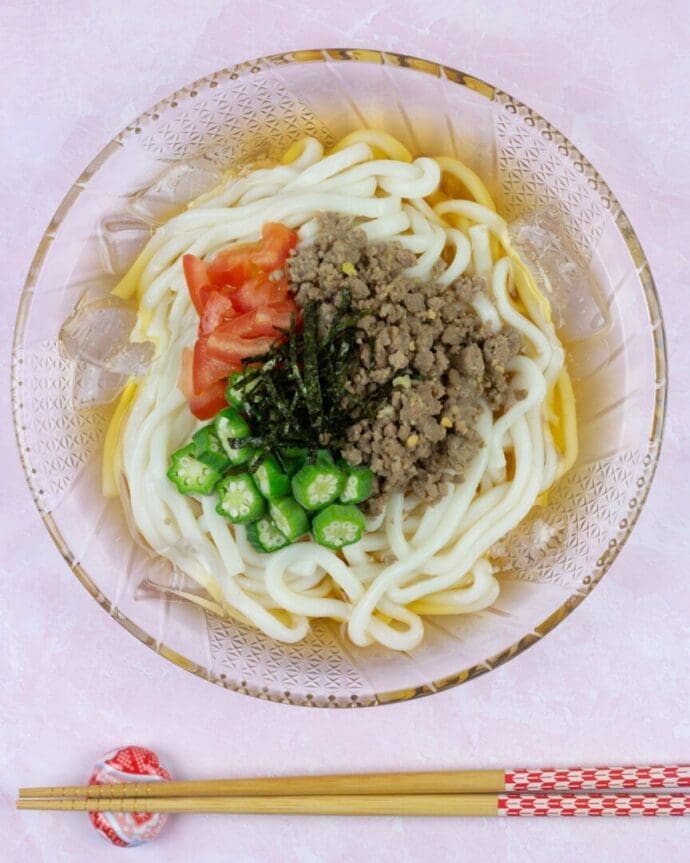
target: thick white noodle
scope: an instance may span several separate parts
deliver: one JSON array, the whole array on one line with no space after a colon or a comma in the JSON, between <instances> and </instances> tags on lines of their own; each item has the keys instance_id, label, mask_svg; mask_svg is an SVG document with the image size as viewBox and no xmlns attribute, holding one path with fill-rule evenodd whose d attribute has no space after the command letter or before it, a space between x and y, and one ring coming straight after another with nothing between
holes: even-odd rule
<instances>
[{"instance_id":1,"label":"thick white noodle","mask_svg":"<svg viewBox=\"0 0 690 863\"><path fill-rule=\"evenodd\" d=\"M420 158L410 163L374 158L369 145L357 143L325 158L320 142L306 138L295 161L230 178L156 232L144 252L140 291L141 308L151 310L142 336L156 340L159 354L137 390L120 442L121 484L137 528L150 546L195 581L229 615L244 619L278 641L295 642L307 635L312 617L341 621L351 641L362 647L375 642L396 650L411 650L422 641L425 624L412 605L442 606L447 612L470 613L492 605L500 591L488 557L492 544L516 526L558 474L559 458L545 415L545 395L563 367L563 351L551 324L529 321L511 300L512 264L507 256L493 263L490 236L506 241L506 221L487 208L470 201L445 201L433 207L424 199L438 189L442 169L434 159ZM514 395L508 409L496 419L485 405L476 427L484 442L461 482L449 483L449 493L433 505L425 505L409 494L393 494L379 517L367 519L367 530L361 541L338 555L308 540L268 555L258 554L247 541L244 528L235 528L216 513L212 499L181 496L165 477L170 453L185 443L197 426L177 386L182 349L194 343L196 322L181 267L181 256L188 252L207 258L229 244L257 239L265 221L281 221L298 230L301 242L309 242L316 233L318 213L326 211L352 215L371 241L397 240L418 256L407 274L426 279L433 273L444 286L468 272L485 278L488 290L473 300L476 313L495 330L507 324L519 331L524 347L508 368ZM450 212L472 222L466 233L443 220ZM510 451L513 468L509 479L505 452Z\"/></svg>"}]
</instances>

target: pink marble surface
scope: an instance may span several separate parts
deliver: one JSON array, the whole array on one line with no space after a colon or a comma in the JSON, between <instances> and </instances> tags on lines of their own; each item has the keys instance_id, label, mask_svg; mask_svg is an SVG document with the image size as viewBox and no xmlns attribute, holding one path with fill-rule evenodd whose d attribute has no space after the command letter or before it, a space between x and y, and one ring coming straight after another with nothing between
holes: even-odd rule
<instances>
[{"instance_id":1,"label":"pink marble surface","mask_svg":"<svg viewBox=\"0 0 690 863\"><path fill-rule=\"evenodd\" d=\"M436 59L486 78L529 103L572 138L608 179L635 224L655 272L667 321L673 379L665 449L644 515L614 568L588 602L543 642L507 665L467 686L414 703L354 712L317 711L267 704L215 688L165 662L136 641L101 611L66 569L34 511L15 452L7 384L0 391L4 503L0 531L3 554L0 583L3 666L0 687L0 857L6 862L119 860L93 832L82 815L15 814L12 797L19 784L82 781L95 757L123 741L155 746L179 777L325 771L528 765L686 759L690 752L689 691L690 542L688 534L690 394L682 370L688 359L688 256L690 180L690 59L687 52L690 10L685 0L585 2L521 0L517 3L363 0L294 3L266 0L125 3L5 0L0 11L2 101L0 105L0 193L4 218L0 240L7 314L0 317L3 375L6 379L15 306L32 253L56 206L83 166L121 127L155 100L198 76L252 56L300 47L348 45L393 48ZM179 816L158 843L132 853L149 861L344 861L505 860L514 861L687 861L690 820L497 821L274 819Z\"/></svg>"}]
</instances>

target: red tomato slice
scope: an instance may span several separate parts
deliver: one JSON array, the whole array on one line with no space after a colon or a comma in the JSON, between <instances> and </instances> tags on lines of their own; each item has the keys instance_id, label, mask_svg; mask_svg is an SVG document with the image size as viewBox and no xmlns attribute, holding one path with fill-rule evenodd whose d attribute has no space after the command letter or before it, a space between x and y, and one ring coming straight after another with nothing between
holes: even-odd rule
<instances>
[{"instance_id":1,"label":"red tomato slice","mask_svg":"<svg viewBox=\"0 0 690 863\"><path fill-rule=\"evenodd\" d=\"M255 329L254 333L256 336L265 335L272 335L278 330L289 330L293 316L297 318L297 308L290 300L286 302L255 310Z\"/></svg>"},{"instance_id":2,"label":"red tomato slice","mask_svg":"<svg viewBox=\"0 0 690 863\"><path fill-rule=\"evenodd\" d=\"M242 370L241 358L225 356L219 356L210 351L209 341L212 336L199 337L194 347L192 380L194 393L198 395L206 391L219 381L224 381L233 372Z\"/></svg>"},{"instance_id":3,"label":"red tomato slice","mask_svg":"<svg viewBox=\"0 0 690 863\"><path fill-rule=\"evenodd\" d=\"M204 305L203 288L208 285L208 277L206 264L193 254L185 254L183 257L183 269L187 285L192 302L198 314L202 314Z\"/></svg>"},{"instance_id":4,"label":"red tomato slice","mask_svg":"<svg viewBox=\"0 0 690 863\"><path fill-rule=\"evenodd\" d=\"M226 405L224 390L227 377L233 372L242 370L244 360L264 354L283 336L279 331L288 329L293 318L299 318L299 310L290 296L286 278L270 279L269 274L282 267L297 242L297 233L280 223L266 223L262 229L262 239L257 243L237 245L218 254L213 262L208 264L191 254L183 255L183 270L192 302L200 318L198 339L193 351L184 351L180 384L193 414L201 419L211 418Z\"/></svg>"},{"instance_id":5,"label":"red tomato slice","mask_svg":"<svg viewBox=\"0 0 690 863\"><path fill-rule=\"evenodd\" d=\"M226 385L225 382L219 381L203 393L199 395L194 395L189 404L190 411L197 419L204 420L212 419L222 410L226 407L228 403L225 394Z\"/></svg>"},{"instance_id":6,"label":"red tomato slice","mask_svg":"<svg viewBox=\"0 0 690 863\"><path fill-rule=\"evenodd\" d=\"M250 338L261 334L256 331L256 312L252 310L247 312L241 313L231 320L224 322L214 331L219 334L225 334L241 338ZM270 333L265 334L270 336Z\"/></svg>"},{"instance_id":7,"label":"red tomato slice","mask_svg":"<svg viewBox=\"0 0 690 863\"><path fill-rule=\"evenodd\" d=\"M223 286L227 285L239 287L246 281L263 273L267 274L282 267L291 249L295 248L298 237L295 231L279 223L266 223L262 228L262 240L257 243L247 244L240 244L220 252L208 268L208 279L213 285Z\"/></svg>"},{"instance_id":8,"label":"red tomato slice","mask_svg":"<svg viewBox=\"0 0 690 863\"><path fill-rule=\"evenodd\" d=\"M262 228L262 240L252 255L252 260L257 267L267 273L282 267L291 249L295 248L298 237L295 231L280 223L265 223Z\"/></svg>"},{"instance_id":9,"label":"red tomato slice","mask_svg":"<svg viewBox=\"0 0 690 863\"><path fill-rule=\"evenodd\" d=\"M219 253L208 268L208 278L211 283L218 286L239 286L248 279L256 275L257 269L252 261L251 255L255 245L241 244Z\"/></svg>"},{"instance_id":10,"label":"red tomato slice","mask_svg":"<svg viewBox=\"0 0 690 863\"><path fill-rule=\"evenodd\" d=\"M241 370L241 361L246 358L262 355L269 350L276 340L276 336L267 336L251 338L244 338L217 331L208 336L208 353L219 360L232 364L238 364Z\"/></svg>"},{"instance_id":11,"label":"red tomato slice","mask_svg":"<svg viewBox=\"0 0 690 863\"><path fill-rule=\"evenodd\" d=\"M286 301L288 297L288 285L286 279L272 280L263 275L246 281L242 286L233 291L232 296L233 306L242 312L265 307Z\"/></svg>"},{"instance_id":12,"label":"red tomato slice","mask_svg":"<svg viewBox=\"0 0 690 863\"><path fill-rule=\"evenodd\" d=\"M199 394L194 394L192 381L193 375L193 350L187 348L183 351L180 377L178 385L188 402L190 410L194 416L201 420L211 419L221 410L225 408L227 404L224 381L217 381L207 390Z\"/></svg>"},{"instance_id":13,"label":"red tomato slice","mask_svg":"<svg viewBox=\"0 0 690 863\"><path fill-rule=\"evenodd\" d=\"M288 330L291 324L292 316L297 317L298 311L296 304L290 299L277 304L245 312L230 320L223 323L217 328L217 332L243 338L277 335L276 330Z\"/></svg>"},{"instance_id":14,"label":"red tomato slice","mask_svg":"<svg viewBox=\"0 0 690 863\"><path fill-rule=\"evenodd\" d=\"M199 330L200 335L206 335L212 332L219 326L225 322L237 316L237 313L232 302L228 296L217 290L204 290L202 293L204 303L203 312L200 317Z\"/></svg>"},{"instance_id":15,"label":"red tomato slice","mask_svg":"<svg viewBox=\"0 0 690 863\"><path fill-rule=\"evenodd\" d=\"M204 420L212 419L222 410L226 407L228 403L225 394L226 384L222 381L218 381L206 391L199 395L194 395L189 404L190 411L197 419Z\"/></svg>"}]
</instances>

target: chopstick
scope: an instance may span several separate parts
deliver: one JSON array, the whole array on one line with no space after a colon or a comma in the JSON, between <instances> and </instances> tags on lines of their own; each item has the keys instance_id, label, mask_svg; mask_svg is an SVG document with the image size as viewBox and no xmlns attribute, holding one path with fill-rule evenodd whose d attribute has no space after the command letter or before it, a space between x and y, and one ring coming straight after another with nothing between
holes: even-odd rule
<instances>
[{"instance_id":1,"label":"chopstick","mask_svg":"<svg viewBox=\"0 0 690 863\"><path fill-rule=\"evenodd\" d=\"M571 792L620 790L624 791L690 787L690 765L650 765L652 766L546 768L530 769L387 773L311 776L250 778L166 782L150 781L105 785L31 787L19 789L19 798L122 798L227 797L231 796L262 797L276 796L295 797L310 796L421 795L476 794L512 792Z\"/></svg>"},{"instance_id":2,"label":"chopstick","mask_svg":"<svg viewBox=\"0 0 690 863\"><path fill-rule=\"evenodd\" d=\"M679 816L690 814L690 794L629 794L625 793L549 794L442 794L307 796L204 797L100 798L54 799L18 799L17 809L86 811L267 814L302 815L435 816Z\"/></svg>"}]
</instances>

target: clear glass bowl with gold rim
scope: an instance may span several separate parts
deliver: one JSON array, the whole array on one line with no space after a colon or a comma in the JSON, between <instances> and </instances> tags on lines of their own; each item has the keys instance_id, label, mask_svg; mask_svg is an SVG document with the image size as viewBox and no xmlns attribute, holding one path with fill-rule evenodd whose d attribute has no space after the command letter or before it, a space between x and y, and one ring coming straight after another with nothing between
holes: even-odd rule
<instances>
[{"instance_id":1,"label":"clear glass bowl with gold rim","mask_svg":"<svg viewBox=\"0 0 690 863\"><path fill-rule=\"evenodd\" d=\"M610 189L581 153L542 117L506 93L461 71L404 55L368 50L306 50L268 57L223 70L180 90L141 115L102 150L70 189L41 240L22 295L13 348L13 402L18 444L28 481L43 522L72 571L104 609L134 635L169 660L217 684L239 692L289 704L342 707L383 704L433 693L469 680L505 662L545 636L588 595L610 567L635 524L651 483L661 444L666 388L664 335L658 300L648 263L628 219ZM151 557L130 533L118 500L101 496L100 459L112 405L75 407L75 388L86 387L78 364L59 350L60 327L84 295L105 298L154 229L212 183L221 170L280 155L297 138L310 134L327 143L363 126L384 128L417 153L459 156L489 181L501 212L522 235L526 255L551 278L552 300L577 398L580 451L576 465L551 492L547 507L538 507L501 543L494 558L502 589L493 607L477 614L431 618L422 645L410 653L354 648L333 625L316 621L309 639L294 645L277 644L250 627L214 616L164 591L176 578L165 560ZM559 236L556 250L538 240L545 230Z\"/></svg>"}]
</instances>

